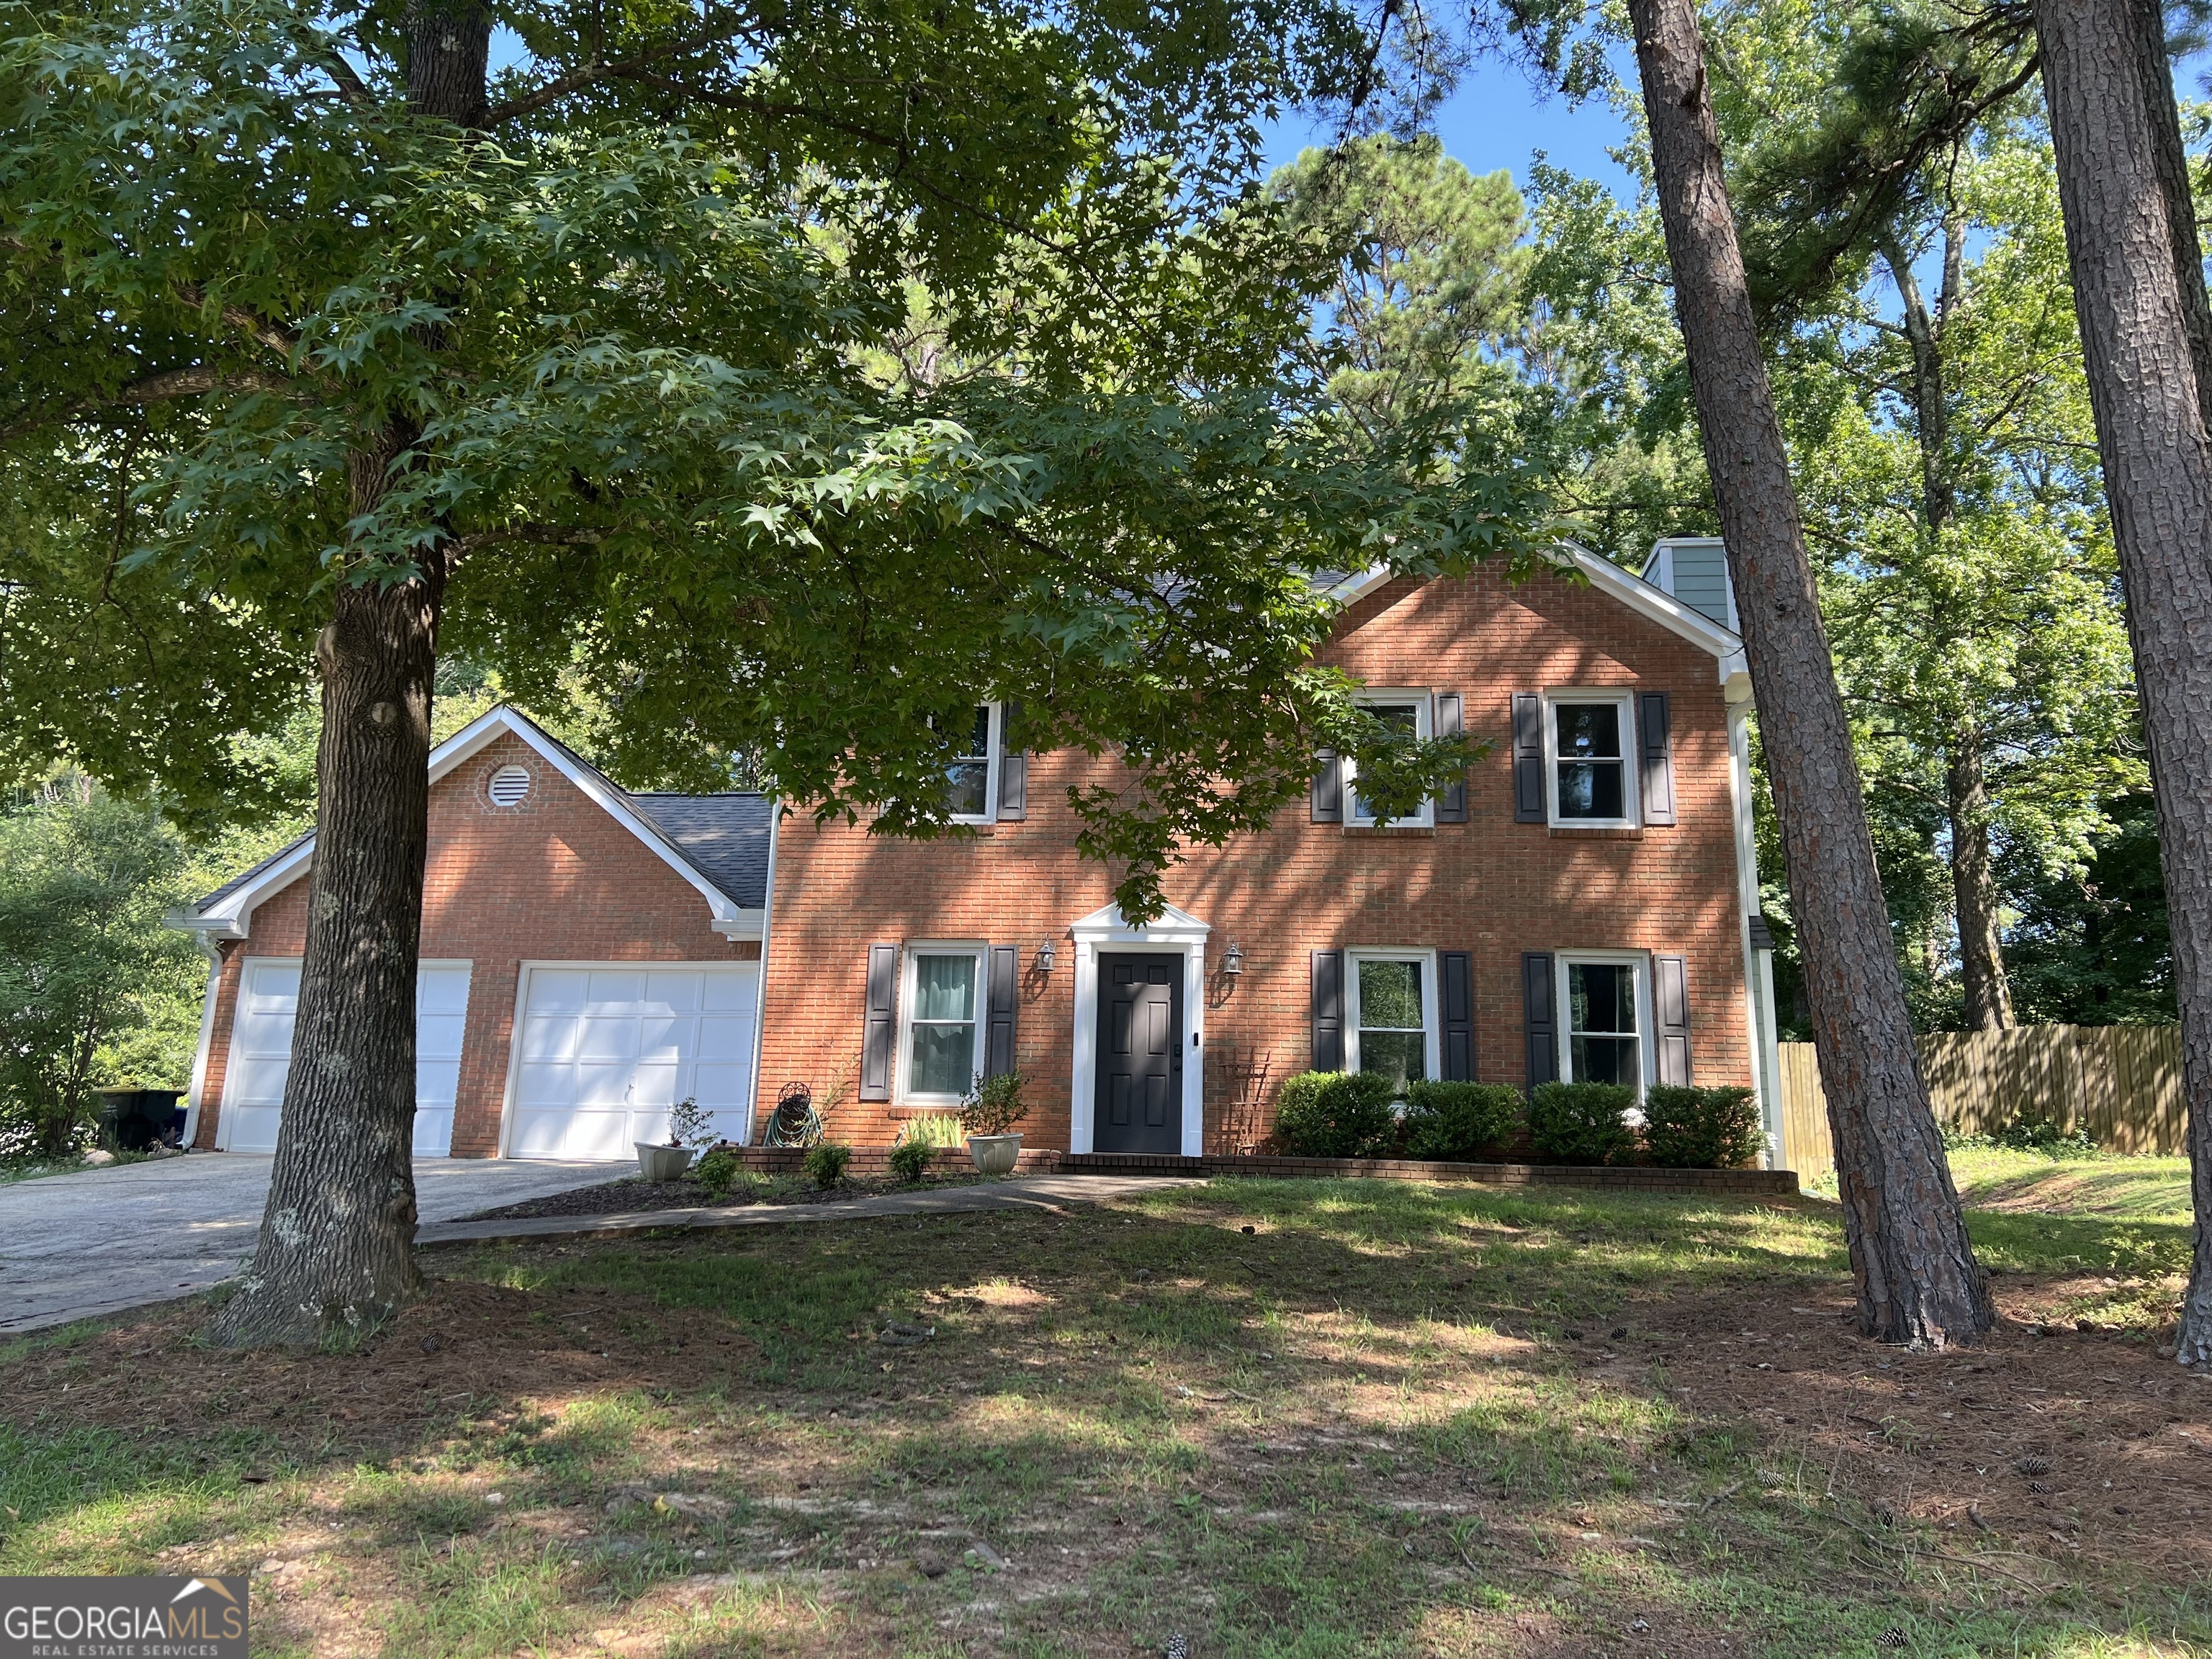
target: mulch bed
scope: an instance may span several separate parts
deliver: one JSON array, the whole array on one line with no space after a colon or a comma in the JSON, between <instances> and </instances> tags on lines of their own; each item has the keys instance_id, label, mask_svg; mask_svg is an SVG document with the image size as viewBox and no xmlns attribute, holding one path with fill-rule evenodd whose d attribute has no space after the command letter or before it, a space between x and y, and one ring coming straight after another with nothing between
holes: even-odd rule
<instances>
[{"instance_id":1,"label":"mulch bed","mask_svg":"<svg viewBox=\"0 0 2212 1659\"><path fill-rule=\"evenodd\" d=\"M599 1185L577 1188L459 1218L470 1222L569 1216L589 1216L683 1209L745 1207L761 1205L805 1205L838 1201L908 1189L896 1182L846 1179L834 1188L823 1189L811 1184L781 1183L764 1192L738 1186L719 1199L695 1180L655 1182L631 1177ZM980 1176L933 1174L925 1185L934 1186L972 1184Z\"/></svg>"}]
</instances>

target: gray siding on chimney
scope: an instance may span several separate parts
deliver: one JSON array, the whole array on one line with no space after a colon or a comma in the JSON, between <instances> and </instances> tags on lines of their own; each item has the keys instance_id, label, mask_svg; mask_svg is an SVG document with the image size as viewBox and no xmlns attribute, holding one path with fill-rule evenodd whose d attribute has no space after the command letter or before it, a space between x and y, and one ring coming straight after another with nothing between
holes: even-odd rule
<instances>
[{"instance_id":1,"label":"gray siding on chimney","mask_svg":"<svg viewBox=\"0 0 2212 1659\"><path fill-rule=\"evenodd\" d=\"M1728 579L1724 548L1715 543L1705 544L1676 544L1671 550L1674 594L1681 602L1724 628L1731 626L1728 602Z\"/></svg>"}]
</instances>

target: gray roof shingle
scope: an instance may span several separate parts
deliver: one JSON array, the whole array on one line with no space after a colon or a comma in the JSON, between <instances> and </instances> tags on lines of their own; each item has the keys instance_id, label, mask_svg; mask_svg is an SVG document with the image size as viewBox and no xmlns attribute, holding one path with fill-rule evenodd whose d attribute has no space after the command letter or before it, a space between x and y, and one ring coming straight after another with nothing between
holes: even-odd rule
<instances>
[{"instance_id":1,"label":"gray roof shingle","mask_svg":"<svg viewBox=\"0 0 2212 1659\"><path fill-rule=\"evenodd\" d=\"M765 795L752 793L696 795L652 793L627 795L629 805L657 827L701 875L743 909L765 908L769 836L774 809Z\"/></svg>"}]
</instances>

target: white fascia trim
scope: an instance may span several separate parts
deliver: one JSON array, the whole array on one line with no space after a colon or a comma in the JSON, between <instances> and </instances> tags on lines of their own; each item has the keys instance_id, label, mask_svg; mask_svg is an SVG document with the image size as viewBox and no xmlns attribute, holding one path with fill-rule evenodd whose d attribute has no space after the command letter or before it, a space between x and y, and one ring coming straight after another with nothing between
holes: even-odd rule
<instances>
[{"instance_id":1,"label":"white fascia trim","mask_svg":"<svg viewBox=\"0 0 2212 1659\"><path fill-rule=\"evenodd\" d=\"M636 837L708 902L713 930L732 939L762 938L766 913L742 908L701 875L655 826L635 811L595 773L580 768L523 717L501 703L434 749L428 758L428 782L434 786L504 732L514 735ZM316 837L312 834L251 881L225 896L217 908L204 913L187 911L169 918L170 926L223 939L245 939L252 910L307 871L312 862Z\"/></svg>"},{"instance_id":2,"label":"white fascia trim","mask_svg":"<svg viewBox=\"0 0 2212 1659\"><path fill-rule=\"evenodd\" d=\"M1183 1076L1181 1155L1198 1158L1204 1152L1205 959L1210 925L1173 905L1165 906L1160 917L1145 927L1130 927L1114 902L1074 922L1068 932L1075 947L1075 984L1072 1051L1070 1152L1081 1155L1094 1150L1099 981L1098 958L1103 950L1116 946L1153 949L1163 954L1181 953L1185 957L1184 1022L1188 1036Z\"/></svg>"},{"instance_id":3,"label":"white fascia trim","mask_svg":"<svg viewBox=\"0 0 2212 1659\"><path fill-rule=\"evenodd\" d=\"M1580 571L1595 586L1644 616L1710 653L1723 663L1743 650L1740 636L1719 626L1658 587L1587 549L1570 542L1561 542L1553 557L1558 563Z\"/></svg>"}]
</instances>

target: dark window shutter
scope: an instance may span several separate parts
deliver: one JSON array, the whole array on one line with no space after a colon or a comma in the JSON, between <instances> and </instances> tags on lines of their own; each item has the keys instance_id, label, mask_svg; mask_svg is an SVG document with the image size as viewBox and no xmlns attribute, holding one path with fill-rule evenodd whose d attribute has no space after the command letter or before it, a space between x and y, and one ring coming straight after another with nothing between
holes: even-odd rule
<instances>
[{"instance_id":1,"label":"dark window shutter","mask_svg":"<svg viewBox=\"0 0 2212 1659\"><path fill-rule=\"evenodd\" d=\"M1511 699L1515 814L1516 822L1541 823L1547 821L1541 697L1535 694L1514 694Z\"/></svg>"},{"instance_id":2,"label":"dark window shutter","mask_svg":"<svg viewBox=\"0 0 2212 1659\"><path fill-rule=\"evenodd\" d=\"M1554 959L1551 952L1523 954L1524 1019L1528 1086L1532 1090L1541 1084L1556 1080L1559 1075L1558 1034L1555 1009Z\"/></svg>"},{"instance_id":3,"label":"dark window shutter","mask_svg":"<svg viewBox=\"0 0 2212 1659\"><path fill-rule=\"evenodd\" d=\"M1020 703L1010 700L1002 705L1000 764L1000 783L996 817L1002 821L1021 821L1026 817L1027 751L1012 747L1006 739L1020 713Z\"/></svg>"},{"instance_id":4,"label":"dark window shutter","mask_svg":"<svg viewBox=\"0 0 2212 1659\"><path fill-rule=\"evenodd\" d=\"M1690 1036L1686 957L1679 955L1662 955L1655 957L1655 1011L1657 1030L1657 1077L1662 1085L1687 1086L1692 1081Z\"/></svg>"},{"instance_id":5,"label":"dark window shutter","mask_svg":"<svg viewBox=\"0 0 2212 1659\"><path fill-rule=\"evenodd\" d=\"M1642 790L1643 821L1647 825L1673 826L1677 823L1671 750L1670 697L1667 692L1642 693L1638 698Z\"/></svg>"},{"instance_id":6,"label":"dark window shutter","mask_svg":"<svg viewBox=\"0 0 2212 1659\"><path fill-rule=\"evenodd\" d=\"M1462 736L1464 732L1463 699L1458 692L1437 692L1433 699L1432 734L1438 738ZM1462 823L1468 822L1468 794L1465 774L1437 797L1433 816L1437 823Z\"/></svg>"},{"instance_id":7,"label":"dark window shutter","mask_svg":"<svg viewBox=\"0 0 2212 1659\"><path fill-rule=\"evenodd\" d=\"M1441 954L1441 1075L1444 1081L1473 1081L1475 1076L1471 984L1471 952L1447 951Z\"/></svg>"},{"instance_id":8,"label":"dark window shutter","mask_svg":"<svg viewBox=\"0 0 2212 1659\"><path fill-rule=\"evenodd\" d=\"M1311 799L1311 821L1315 823L1341 823L1343 819L1342 769L1335 750L1323 750L1316 756L1316 769L1312 780Z\"/></svg>"},{"instance_id":9,"label":"dark window shutter","mask_svg":"<svg viewBox=\"0 0 2212 1659\"><path fill-rule=\"evenodd\" d=\"M859 1098L863 1101L887 1101L890 1098L896 1045L896 990L899 961L899 946L890 944L872 944L868 950L864 1036L860 1073Z\"/></svg>"},{"instance_id":10,"label":"dark window shutter","mask_svg":"<svg viewBox=\"0 0 2212 1659\"><path fill-rule=\"evenodd\" d=\"M986 1076L992 1078L1015 1071L1015 1042L1018 1003L1018 946L991 946L988 954Z\"/></svg>"},{"instance_id":11,"label":"dark window shutter","mask_svg":"<svg viewBox=\"0 0 2212 1659\"><path fill-rule=\"evenodd\" d=\"M1312 1030L1310 1069L1319 1072L1340 1072L1345 1065L1345 953L1340 951L1317 951L1312 953Z\"/></svg>"}]
</instances>

